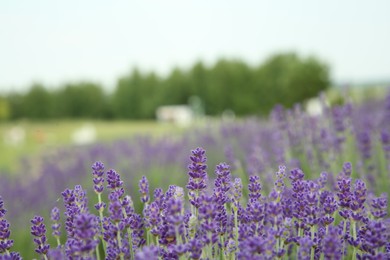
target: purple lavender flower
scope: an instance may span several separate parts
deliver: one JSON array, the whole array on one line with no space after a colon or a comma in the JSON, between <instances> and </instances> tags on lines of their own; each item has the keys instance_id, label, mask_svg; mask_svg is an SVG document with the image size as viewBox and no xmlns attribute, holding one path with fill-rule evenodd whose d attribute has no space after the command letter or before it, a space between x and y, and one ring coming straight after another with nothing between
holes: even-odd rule
<instances>
[{"instance_id":1,"label":"purple lavender flower","mask_svg":"<svg viewBox=\"0 0 390 260\"><path fill-rule=\"evenodd\" d=\"M328 179L328 174L327 172L323 172L320 175L319 179L318 177L318 182L317 180L320 189L324 189L327 183Z\"/></svg>"},{"instance_id":2,"label":"purple lavender flower","mask_svg":"<svg viewBox=\"0 0 390 260\"><path fill-rule=\"evenodd\" d=\"M250 201L255 201L260 199L261 195L261 191L262 187L260 183L260 179L259 176L255 175L253 175L249 177L249 182L248 186L249 194Z\"/></svg>"},{"instance_id":3,"label":"purple lavender flower","mask_svg":"<svg viewBox=\"0 0 390 260\"><path fill-rule=\"evenodd\" d=\"M218 165L217 164L215 172L217 176L215 180L214 197L219 205L224 208L224 204L228 202L229 200L227 193L230 189L231 184L230 169L229 165L226 164L226 163L222 163Z\"/></svg>"},{"instance_id":4,"label":"purple lavender flower","mask_svg":"<svg viewBox=\"0 0 390 260\"><path fill-rule=\"evenodd\" d=\"M197 148L191 151L192 155L190 157L191 162L188 166L189 172L188 170L189 180L187 186L186 186L189 190L190 202L194 207L199 208L199 193L205 190L207 186L207 173L206 171L207 167L206 163L207 159L205 155L205 150L201 148Z\"/></svg>"},{"instance_id":5,"label":"purple lavender flower","mask_svg":"<svg viewBox=\"0 0 390 260\"><path fill-rule=\"evenodd\" d=\"M384 130L381 131L381 136L380 136L383 149L385 151L386 159L390 159L390 133L389 131L384 129Z\"/></svg>"},{"instance_id":6,"label":"purple lavender flower","mask_svg":"<svg viewBox=\"0 0 390 260\"><path fill-rule=\"evenodd\" d=\"M88 201L86 195L86 191L82 189L81 185L76 185L74 190L66 189L62 194L66 210L65 213L66 218L65 223L65 228L67 232L69 238L73 238L74 234L74 218L78 215L84 213L89 213L88 206Z\"/></svg>"},{"instance_id":7,"label":"purple lavender flower","mask_svg":"<svg viewBox=\"0 0 390 260\"><path fill-rule=\"evenodd\" d=\"M227 192L230 190L231 180L230 171L230 167L229 165L225 163L221 163L216 166L215 173L217 176L216 180L215 181L215 186L219 188L221 188L222 191L226 193Z\"/></svg>"},{"instance_id":8,"label":"purple lavender flower","mask_svg":"<svg viewBox=\"0 0 390 260\"><path fill-rule=\"evenodd\" d=\"M342 240L339 234L339 232L337 228L333 226L329 226L328 232L325 236L322 242L322 251L325 257L325 259L342 259L342 249L341 244L342 246Z\"/></svg>"},{"instance_id":9,"label":"purple lavender flower","mask_svg":"<svg viewBox=\"0 0 390 260\"><path fill-rule=\"evenodd\" d=\"M135 260L158 260L159 258L159 248L156 246L145 246L135 254Z\"/></svg>"},{"instance_id":10,"label":"purple lavender flower","mask_svg":"<svg viewBox=\"0 0 390 260\"><path fill-rule=\"evenodd\" d=\"M372 199L370 204L371 208L371 213L374 217L378 218L382 218L387 215L387 196L388 195L384 194L380 197Z\"/></svg>"},{"instance_id":11,"label":"purple lavender flower","mask_svg":"<svg viewBox=\"0 0 390 260\"><path fill-rule=\"evenodd\" d=\"M95 237L97 233L98 228L98 224L96 216L88 213L84 213L79 215L75 217L74 222L75 232L74 237L69 244L70 250L71 251L70 255L75 256L81 256L85 259L92 257L92 253L95 248L99 242Z\"/></svg>"},{"instance_id":12,"label":"purple lavender flower","mask_svg":"<svg viewBox=\"0 0 390 260\"><path fill-rule=\"evenodd\" d=\"M233 185L233 195L232 199L234 203L234 207L237 208L239 207L241 196L242 198L242 188L243 188L241 179L239 178L235 178Z\"/></svg>"},{"instance_id":13,"label":"purple lavender flower","mask_svg":"<svg viewBox=\"0 0 390 260\"><path fill-rule=\"evenodd\" d=\"M35 250L38 254L45 255L46 255L50 247L47 243L46 234L46 228L44 223L42 222L44 221L43 217L39 216L35 216L31 221L32 224L31 229L31 233L35 238L33 239L36 245L37 246Z\"/></svg>"},{"instance_id":14,"label":"purple lavender flower","mask_svg":"<svg viewBox=\"0 0 390 260\"><path fill-rule=\"evenodd\" d=\"M84 190L83 189L81 185L75 185L74 192L75 199L75 203L78 208L80 213L86 213L89 211L88 208L88 200L86 195L86 191Z\"/></svg>"},{"instance_id":15,"label":"purple lavender flower","mask_svg":"<svg viewBox=\"0 0 390 260\"><path fill-rule=\"evenodd\" d=\"M363 159L363 160L367 160L371 158L371 139L370 135L368 131L361 131L361 132L357 134L358 147L360 152Z\"/></svg>"},{"instance_id":16,"label":"purple lavender flower","mask_svg":"<svg viewBox=\"0 0 390 260\"><path fill-rule=\"evenodd\" d=\"M303 180L304 176L304 174L302 170L298 168L291 170L290 175L289 177L292 182L298 181L299 180Z\"/></svg>"},{"instance_id":17,"label":"purple lavender flower","mask_svg":"<svg viewBox=\"0 0 390 260\"><path fill-rule=\"evenodd\" d=\"M341 177L341 178L337 183L339 191L337 194L337 195L339 199L339 203L340 207L344 208L344 211L347 211L353 198L353 195L351 191L351 178L347 177ZM339 214L341 215L346 218L345 214Z\"/></svg>"},{"instance_id":18,"label":"purple lavender flower","mask_svg":"<svg viewBox=\"0 0 390 260\"><path fill-rule=\"evenodd\" d=\"M6 219L4 218L7 211L4 207L4 202L1 196L0 197L0 252L1 254L6 253L6 256L10 256L9 250L13 245L13 240L9 240L10 234L10 225ZM13 253L16 254L18 253Z\"/></svg>"},{"instance_id":19,"label":"purple lavender flower","mask_svg":"<svg viewBox=\"0 0 390 260\"><path fill-rule=\"evenodd\" d=\"M0 219L4 218L5 215L7 211L4 207L4 202L1 196L0 197Z\"/></svg>"},{"instance_id":20,"label":"purple lavender flower","mask_svg":"<svg viewBox=\"0 0 390 260\"><path fill-rule=\"evenodd\" d=\"M124 210L125 214L127 218L130 218L134 212L134 207L133 202L130 196L129 195L125 195L122 201L122 207Z\"/></svg>"},{"instance_id":21,"label":"purple lavender flower","mask_svg":"<svg viewBox=\"0 0 390 260\"><path fill-rule=\"evenodd\" d=\"M115 223L117 223L122 220L123 216L122 210L122 206L116 193L111 193L109 196L110 203L109 206L108 210L110 214L110 219Z\"/></svg>"},{"instance_id":22,"label":"purple lavender flower","mask_svg":"<svg viewBox=\"0 0 390 260\"><path fill-rule=\"evenodd\" d=\"M60 229L61 225L59 222L60 218L60 213L58 208L56 207L54 207L51 212L51 220L53 221L52 228L52 235L57 239L58 243L58 245L60 244L59 239L60 235L61 237L61 233Z\"/></svg>"},{"instance_id":23,"label":"purple lavender flower","mask_svg":"<svg viewBox=\"0 0 390 260\"><path fill-rule=\"evenodd\" d=\"M164 225L161 230L161 240L160 238L161 243L168 245L169 244L178 242L177 240L181 238L184 233L184 223L183 225L184 217L182 214L183 204L182 200L176 199L172 197L172 198L167 201L166 206L163 213L164 219Z\"/></svg>"},{"instance_id":24,"label":"purple lavender flower","mask_svg":"<svg viewBox=\"0 0 390 260\"><path fill-rule=\"evenodd\" d=\"M107 181L108 185L107 186L111 191L112 192L116 192L119 198L121 198L124 194L123 182L120 177L120 175L114 170L112 169L107 172Z\"/></svg>"},{"instance_id":25,"label":"purple lavender flower","mask_svg":"<svg viewBox=\"0 0 390 260\"><path fill-rule=\"evenodd\" d=\"M66 259L66 256L61 247L57 247L59 248L56 248L52 249L54 248L49 249L48 253L47 255L50 260L62 259Z\"/></svg>"},{"instance_id":26,"label":"purple lavender flower","mask_svg":"<svg viewBox=\"0 0 390 260\"><path fill-rule=\"evenodd\" d=\"M149 201L149 184L147 179L146 176L142 176L142 177L139 183L139 191L141 195L141 201L144 203L148 203Z\"/></svg>"},{"instance_id":27,"label":"purple lavender flower","mask_svg":"<svg viewBox=\"0 0 390 260\"><path fill-rule=\"evenodd\" d=\"M390 237L388 233L387 228L383 222L379 221L370 221L363 230L359 234L362 240L362 249L372 255L373 255L377 254L376 249L385 246L388 241L389 241Z\"/></svg>"},{"instance_id":28,"label":"purple lavender flower","mask_svg":"<svg viewBox=\"0 0 390 260\"><path fill-rule=\"evenodd\" d=\"M164 193L162 189L160 188L156 188L153 193L154 203L155 201L161 210L163 206L164 197Z\"/></svg>"},{"instance_id":29,"label":"purple lavender flower","mask_svg":"<svg viewBox=\"0 0 390 260\"><path fill-rule=\"evenodd\" d=\"M145 223L147 228L149 228L151 233L156 236L160 235L160 226L162 223L162 219L160 211L160 208L157 202L155 201L154 200L145 210Z\"/></svg>"},{"instance_id":30,"label":"purple lavender flower","mask_svg":"<svg viewBox=\"0 0 390 260\"><path fill-rule=\"evenodd\" d=\"M134 250L136 250L139 248L140 248L145 245L146 241L144 238L144 222L142 216L138 214L134 213L131 220L130 227L133 232L132 237L132 242L134 246Z\"/></svg>"},{"instance_id":31,"label":"purple lavender flower","mask_svg":"<svg viewBox=\"0 0 390 260\"><path fill-rule=\"evenodd\" d=\"M343 174L347 177L351 177L352 171L352 164L350 162L346 162L345 164L344 162L343 169Z\"/></svg>"},{"instance_id":32,"label":"purple lavender flower","mask_svg":"<svg viewBox=\"0 0 390 260\"><path fill-rule=\"evenodd\" d=\"M306 236L299 238L299 244L300 246L298 252L298 258L304 260L309 260L311 257L311 250L313 245L313 241L307 236Z\"/></svg>"},{"instance_id":33,"label":"purple lavender flower","mask_svg":"<svg viewBox=\"0 0 390 260\"><path fill-rule=\"evenodd\" d=\"M65 215L66 216L65 227L67 234L69 238L73 237L74 232L73 234L74 229L73 224L73 219L78 213L79 215L79 209L75 203L75 198L74 191L70 189L66 189L62 194L65 208L66 208Z\"/></svg>"},{"instance_id":34,"label":"purple lavender flower","mask_svg":"<svg viewBox=\"0 0 390 260\"><path fill-rule=\"evenodd\" d=\"M359 179L355 182L353 194L353 198L350 204L350 208L354 211L359 211L363 209L364 207L364 202L366 201L367 193L366 183Z\"/></svg>"},{"instance_id":35,"label":"purple lavender flower","mask_svg":"<svg viewBox=\"0 0 390 260\"><path fill-rule=\"evenodd\" d=\"M98 194L103 192L104 186L103 187L104 179L104 164L101 162L95 162L92 166L93 181L94 185L94 191Z\"/></svg>"},{"instance_id":36,"label":"purple lavender flower","mask_svg":"<svg viewBox=\"0 0 390 260\"><path fill-rule=\"evenodd\" d=\"M11 227L6 219L0 219L0 253L6 253L11 248L13 244L13 240L11 240L9 239L10 233L9 227Z\"/></svg>"},{"instance_id":37,"label":"purple lavender flower","mask_svg":"<svg viewBox=\"0 0 390 260\"><path fill-rule=\"evenodd\" d=\"M325 213L331 215L337 210L338 206L337 202L334 197L332 193L330 193L326 198L323 204L323 208Z\"/></svg>"},{"instance_id":38,"label":"purple lavender flower","mask_svg":"<svg viewBox=\"0 0 390 260\"><path fill-rule=\"evenodd\" d=\"M191 259L200 259L202 252L203 245L201 241L200 240L195 238L196 239L191 239L188 244L188 251L190 254Z\"/></svg>"},{"instance_id":39,"label":"purple lavender flower","mask_svg":"<svg viewBox=\"0 0 390 260\"><path fill-rule=\"evenodd\" d=\"M269 236L262 237L258 236L251 236L240 242L239 246L240 250L237 257L239 259L273 259L274 257L273 249L276 241Z\"/></svg>"},{"instance_id":40,"label":"purple lavender flower","mask_svg":"<svg viewBox=\"0 0 390 260\"><path fill-rule=\"evenodd\" d=\"M280 167L279 165L279 170L280 171L276 172L277 179L274 184L274 188L278 195L277 198L279 198L279 195L284 191L285 187L284 180L286 176L285 172L286 168L285 166L281 165Z\"/></svg>"},{"instance_id":41,"label":"purple lavender flower","mask_svg":"<svg viewBox=\"0 0 390 260\"><path fill-rule=\"evenodd\" d=\"M7 254L5 255L0 255L0 260L22 260L22 259L19 253L17 252L10 252L8 256Z\"/></svg>"}]
</instances>

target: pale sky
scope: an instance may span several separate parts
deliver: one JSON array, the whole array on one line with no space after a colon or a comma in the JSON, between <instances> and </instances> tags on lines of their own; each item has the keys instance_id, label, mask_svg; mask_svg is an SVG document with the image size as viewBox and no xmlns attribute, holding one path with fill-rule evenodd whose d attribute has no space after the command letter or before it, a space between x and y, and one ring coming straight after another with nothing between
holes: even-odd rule
<instances>
[{"instance_id":1,"label":"pale sky","mask_svg":"<svg viewBox=\"0 0 390 260\"><path fill-rule=\"evenodd\" d=\"M56 87L65 82L83 80L89 80L101 83L109 89L114 87L118 77L127 73L135 66L144 71L156 71L163 76L175 66L187 68L199 59L211 65L219 58L239 58L251 64L258 65L273 53L284 51L295 51L303 55L314 55L325 61L331 66L333 80L340 82L390 79L390 1L329 0L325 1L305 0L283 1L279 0L265 1L196 0L192 1L180 0L108 0L104 1L94 0L0 0L0 92L14 89L26 89L34 82L41 82L47 86Z\"/></svg>"}]
</instances>

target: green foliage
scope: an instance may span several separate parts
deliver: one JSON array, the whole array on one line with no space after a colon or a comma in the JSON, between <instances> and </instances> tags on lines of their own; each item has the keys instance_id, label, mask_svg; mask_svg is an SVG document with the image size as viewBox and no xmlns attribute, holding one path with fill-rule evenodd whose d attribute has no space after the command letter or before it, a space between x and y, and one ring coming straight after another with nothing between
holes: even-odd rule
<instances>
[{"instance_id":1,"label":"green foliage","mask_svg":"<svg viewBox=\"0 0 390 260\"><path fill-rule=\"evenodd\" d=\"M221 59L209 68L199 61L186 71L176 67L166 78L161 78L153 73L143 73L136 69L121 77L118 81L114 91L110 96L104 93L101 86L90 82L83 82L67 84L55 91L48 91L41 85L34 85L26 95L12 94L7 97L11 119L24 118L38 119L59 118L110 118L133 119L149 119L153 118L158 107L164 105L188 104L191 97L199 97L206 115L221 115L225 110L234 111L237 115L266 114L278 103L288 107L317 95L330 85L329 70L327 66L314 57L303 58L293 53L286 53L272 56L261 65L256 67L252 67L242 61Z\"/></svg>"},{"instance_id":2,"label":"green foliage","mask_svg":"<svg viewBox=\"0 0 390 260\"><path fill-rule=\"evenodd\" d=\"M52 95L52 98L54 101L53 107L55 116L62 118L104 118L108 115L107 108L108 103L107 98L100 85L88 82L78 83L68 84L59 90L55 91Z\"/></svg>"},{"instance_id":3,"label":"green foliage","mask_svg":"<svg viewBox=\"0 0 390 260\"><path fill-rule=\"evenodd\" d=\"M30 89L28 93L24 96L21 110L23 113L24 117L35 119L44 119L51 118L53 114L52 105L53 100L49 92L43 85L39 84L34 84Z\"/></svg>"},{"instance_id":4,"label":"green foliage","mask_svg":"<svg viewBox=\"0 0 390 260\"><path fill-rule=\"evenodd\" d=\"M18 93L10 93L6 98L8 102L10 109L10 114L9 118L12 120L14 119L18 119L23 118L24 114L23 109L23 101L24 97L22 94Z\"/></svg>"},{"instance_id":5,"label":"green foliage","mask_svg":"<svg viewBox=\"0 0 390 260\"><path fill-rule=\"evenodd\" d=\"M0 121L3 121L9 118L10 116L10 106L7 100L4 98L0 96Z\"/></svg>"},{"instance_id":6,"label":"green foliage","mask_svg":"<svg viewBox=\"0 0 390 260\"><path fill-rule=\"evenodd\" d=\"M260 85L260 95L265 98L262 112L266 113L273 107L275 103L279 103L289 107L303 100L316 96L320 92L326 89L330 84L328 67L312 57L305 59L299 58L295 53L288 53L286 54L279 54L272 57L265 62L258 70L255 81Z\"/></svg>"},{"instance_id":7,"label":"green foliage","mask_svg":"<svg viewBox=\"0 0 390 260\"><path fill-rule=\"evenodd\" d=\"M135 68L129 76L119 79L116 90L113 96L113 105L114 115L119 118L134 119L149 118L153 117L154 111L154 101L157 96L156 94L157 90L156 88L158 79L153 73L146 76L143 75Z\"/></svg>"}]
</instances>

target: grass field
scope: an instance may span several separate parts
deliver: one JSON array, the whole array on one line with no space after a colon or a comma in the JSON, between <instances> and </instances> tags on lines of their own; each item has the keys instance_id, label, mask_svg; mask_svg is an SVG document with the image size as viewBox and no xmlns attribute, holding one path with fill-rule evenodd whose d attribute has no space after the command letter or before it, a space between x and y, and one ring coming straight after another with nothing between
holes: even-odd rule
<instances>
[{"instance_id":1,"label":"grass field","mask_svg":"<svg viewBox=\"0 0 390 260\"><path fill-rule=\"evenodd\" d=\"M157 123L156 121L117 121L67 120L58 120L60 121L37 122L25 121L9 122L0 124L0 172L8 172L17 170L20 158L24 156L38 154L46 150L66 145L74 144L72 137L75 132L86 127L86 125L91 126L95 129L95 133L96 141L108 141L120 138L127 137L138 134L148 134L157 136L170 133L178 133L183 129L172 124ZM24 136L23 140L19 142L10 143L12 138L8 134L15 128L22 129Z\"/></svg>"}]
</instances>

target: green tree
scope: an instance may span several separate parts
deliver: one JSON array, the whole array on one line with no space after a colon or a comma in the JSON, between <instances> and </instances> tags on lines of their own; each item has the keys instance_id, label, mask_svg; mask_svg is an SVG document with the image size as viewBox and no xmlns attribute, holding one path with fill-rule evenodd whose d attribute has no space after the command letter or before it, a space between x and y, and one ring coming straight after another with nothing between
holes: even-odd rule
<instances>
[{"instance_id":1,"label":"green tree","mask_svg":"<svg viewBox=\"0 0 390 260\"><path fill-rule=\"evenodd\" d=\"M290 107L296 103L315 96L321 91L325 90L330 85L329 72L327 65L312 57L304 59L293 53L286 53L284 54L278 54L271 57L262 65L258 69L256 73L256 84L258 84L260 88L259 94L264 98L263 103L264 105L263 112L267 112L277 103Z\"/></svg>"},{"instance_id":2,"label":"green tree","mask_svg":"<svg viewBox=\"0 0 390 260\"><path fill-rule=\"evenodd\" d=\"M159 97L159 90L161 87L161 82L158 76L154 73L149 73L143 77L141 89L139 90L142 94L142 96L139 109L140 117L149 119L154 118L157 107L161 104L161 97Z\"/></svg>"},{"instance_id":3,"label":"green tree","mask_svg":"<svg viewBox=\"0 0 390 260\"><path fill-rule=\"evenodd\" d=\"M23 116L32 119L47 119L51 118L53 114L52 105L52 98L51 94L43 85L39 84L34 84L23 98L22 109Z\"/></svg>"},{"instance_id":4,"label":"green tree","mask_svg":"<svg viewBox=\"0 0 390 260\"><path fill-rule=\"evenodd\" d=\"M162 104L164 105L187 104L189 97L193 94L191 90L191 84L189 79L188 72L180 70L179 68L174 68L168 77L164 81L161 87L162 95Z\"/></svg>"},{"instance_id":5,"label":"green tree","mask_svg":"<svg viewBox=\"0 0 390 260\"><path fill-rule=\"evenodd\" d=\"M12 120L20 119L20 118L24 117L23 107L22 107L24 96L20 93L19 93L14 92L7 95L6 98L9 104L10 110L10 115L9 119Z\"/></svg>"},{"instance_id":6,"label":"green tree","mask_svg":"<svg viewBox=\"0 0 390 260\"><path fill-rule=\"evenodd\" d=\"M107 108L108 102L107 97L103 91L101 86L94 83L88 82L82 82L76 83L68 84L62 87L62 88L55 92L55 101L54 108L56 117L71 118L105 118L107 114L108 106Z\"/></svg>"},{"instance_id":7,"label":"green tree","mask_svg":"<svg viewBox=\"0 0 390 260\"><path fill-rule=\"evenodd\" d=\"M8 101L5 97L1 97L0 95L0 121L4 121L8 119L9 119L10 115L10 105Z\"/></svg>"},{"instance_id":8,"label":"green tree","mask_svg":"<svg viewBox=\"0 0 390 260\"><path fill-rule=\"evenodd\" d=\"M130 75L120 78L118 81L116 89L113 95L113 107L114 113L116 117L121 118L134 119L141 118L140 107L143 98L147 98L144 96L142 96L142 92L140 91L142 83L142 76L140 72L135 68Z\"/></svg>"}]
</instances>

